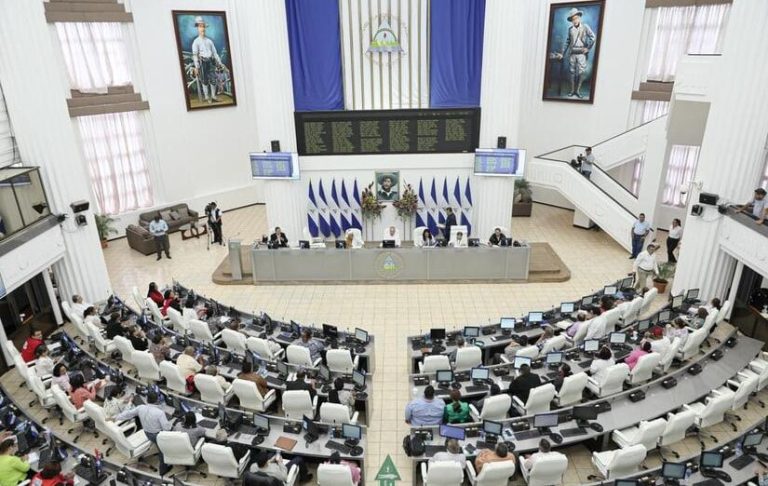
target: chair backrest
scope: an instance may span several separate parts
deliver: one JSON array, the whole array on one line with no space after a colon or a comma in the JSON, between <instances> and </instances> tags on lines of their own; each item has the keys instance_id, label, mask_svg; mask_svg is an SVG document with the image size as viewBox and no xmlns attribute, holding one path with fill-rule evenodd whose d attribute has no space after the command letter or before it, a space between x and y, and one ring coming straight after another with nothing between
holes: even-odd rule
<instances>
[{"instance_id":1,"label":"chair backrest","mask_svg":"<svg viewBox=\"0 0 768 486\"><path fill-rule=\"evenodd\" d=\"M264 408L264 399L258 389L258 386L252 381L235 378L232 383L234 393L238 398L241 407L249 409L262 411Z\"/></svg>"},{"instance_id":2,"label":"chair backrest","mask_svg":"<svg viewBox=\"0 0 768 486\"><path fill-rule=\"evenodd\" d=\"M162 323L164 319L157 304L150 297L145 298L146 306L149 310L151 314L153 320L158 324Z\"/></svg>"},{"instance_id":3,"label":"chair backrest","mask_svg":"<svg viewBox=\"0 0 768 486\"><path fill-rule=\"evenodd\" d=\"M31 390L37 397L42 406L46 407L55 403L52 393L47 389L39 376L35 373L29 372L26 381Z\"/></svg>"},{"instance_id":4,"label":"chair backrest","mask_svg":"<svg viewBox=\"0 0 768 486\"><path fill-rule=\"evenodd\" d=\"M463 469L456 461L437 461L429 464L426 477L424 481L425 486L433 485L437 486L462 485L464 472Z\"/></svg>"},{"instance_id":5,"label":"chair backrest","mask_svg":"<svg viewBox=\"0 0 768 486\"><path fill-rule=\"evenodd\" d=\"M13 354L12 358L14 365L24 381L29 381L29 376L34 373L29 367L21 356L20 354Z\"/></svg>"},{"instance_id":6,"label":"chair backrest","mask_svg":"<svg viewBox=\"0 0 768 486\"><path fill-rule=\"evenodd\" d=\"M131 361L137 369L140 377L144 379L157 381L161 378L158 364L153 355L148 351L134 351L131 357Z\"/></svg>"},{"instance_id":7,"label":"chair backrest","mask_svg":"<svg viewBox=\"0 0 768 486\"><path fill-rule=\"evenodd\" d=\"M528 486L543 486L563 483L562 479L568 466L568 459L564 454L557 452L550 452L545 456L534 462L528 476Z\"/></svg>"},{"instance_id":8,"label":"chair backrest","mask_svg":"<svg viewBox=\"0 0 768 486\"><path fill-rule=\"evenodd\" d=\"M56 384L52 384L51 389L55 402L61 410L63 415L71 422L78 422L82 420L77 410L65 392Z\"/></svg>"},{"instance_id":9,"label":"chair backrest","mask_svg":"<svg viewBox=\"0 0 768 486\"><path fill-rule=\"evenodd\" d=\"M339 464L319 464L317 471L317 484L320 486L354 486L351 470L347 465Z\"/></svg>"},{"instance_id":10,"label":"chair backrest","mask_svg":"<svg viewBox=\"0 0 768 486\"><path fill-rule=\"evenodd\" d=\"M202 447L202 455L203 459L208 466L209 473L222 477L235 478L239 478L239 472L238 463L232 449L229 447L217 444L205 443Z\"/></svg>"},{"instance_id":11,"label":"chair backrest","mask_svg":"<svg viewBox=\"0 0 768 486\"><path fill-rule=\"evenodd\" d=\"M609 471L609 478L626 476L635 473L647 455L647 450L641 443L633 446L628 447L615 451L613 459L606 469Z\"/></svg>"},{"instance_id":12,"label":"chair backrest","mask_svg":"<svg viewBox=\"0 0 768 486\"><path fill-rule=\"evenodd\" d=\"M311 354L308 348L301 346L290 344L286 350L286 358L289 363L298 366L309 368L313 368L313 363L311 358Z\"/></svg>"},{"instance_id":13,"label":"chair backrest","mask_svg":"<svg viewBox=\"0 0 768 486\"><path fill-rule=\"evenodd\" d=\"M349 409L346 405L326 402L324 402L320 407L320 422L336 424L352 423L350 418Z\"/></svg>"},{"instance_id":14,"label":"chair backrest","mask_svg":"<svg viewBox=\"0 0 768 486\"><path fill-rule=\"evenodd\" d=\"M515 356L529 357L533 359L537 359L539 352L539 348L535 345L530 345L532 346L527 346L520 349L515 353Z\"/></svg>"},{"instance_id":15,"label":"chair backrest","mask_svg":"<svg viewBox=\"0 0 768 486\"><path fill-rule=\"evenodd\" d=\"M210 329L209 325L205 322L198 319L190 319L189 324L190 330L194 337L206 343L213 343L213 336Z\"/></svg>"},{"instance_id":16,"label":"chair backrest","mask_svg":"<svg viewBox=\"0 0 768 486\"><path fill-rule=\"evenodd\" d=\"M159 365L159 371L161 376L166 379L166 386L177 393L187 394L187 384L178 367L176 364L167 360L163 360Z\"/></svg>"},{"instance_id":17,"label":"chair backrest","mask_svg":"<svg viewBox=\"0 0 768 486\"><path fill-rule=\"evenodd\" d=\"M469 236L468 233L468 229L466 225L455 225L451 227L451 232L450 236L449 241L454 242L456 241L456 235L458 232L462 232L464 241L467 241Z\"/></svg>"},{"instance_id":18,"label":"chair backrest","mask_svg":"<svg viewBox=\"0 0 768 486\"><path fill-rule=\"evenodd\" d=\"M689 334L685 341L682 345L678 354L679 359L684 361L698 354L701 345L708 335L708 330L701 328Z\"/></svg>"},{"instance_id":19,"label":"chair backrest","mask_svg":"<svg viewBox=\"0 0 768 486\"><path fill-rule=\"evenodd\" d=\"M685 439L686 432L693 424L696 418L696 414L691 410L683 410L683 411L668 414L665 428L659 440L658 445L661 446L666 446L681 441Z\"/></svg>"},{"instance_id":20,"label":"chair backrest","mask_svg":"<svg viewBox=\"0 0 768 486\"><path fill-rule=\"evenodd\" d=\"M511 396L505 393L503 394L486 397L483 402L483 406L480 415L480 420L487 420L498 421L506 418L511 405Z\"/></svg>"},{"instance_id":21,"label":"chair backrest","mask_svg":"<svg viewBox=\"0 0 768 486\"><path fill-rule=\"evenodd\" d=\"M142 297L138 287L134 286L133 288L132 286L132 296L135 302L138 307L138 310L141 311L146 306L145 297Z\"/></svg>"},{"instance_id":22,"label":"chair backrest","mask_svg":"<svg viewBox=\"0 0 768 486\"><path fill-rule=\"evenodd\" d=\"M420 368L421 373L434 373L439 370L450 370L451 368L448 356L444 355L431 355L424 358L422 366Z\"/></svg>"},{"instance_id":23,"label":"chair backrest","mask_svg":"<svg viewBox=\"0 0 768 486\"><path fill-rule=\"evenodd\" d=\"M103 353L106 352L107 347L110 341L105 338L101 333L100 329L96 325L91 322L88 322L84 324L88 330L90 338L93 339L94 344L98 350Z\"/></svg>"},{"instance_id":24,"label":"chair backrest","mask_svg":"<svg viewBox=\"0 0 768 486\"><path fill-rule=\"evenodd\" d=\"M720 423L724 420L724 415L731 408L735 394L731 392L715 395L711 395L708 402L699 417L699 427L704 428Z\"/></svg>"},{"instance_id":25,"label":"chair backrest","mask_svg":"<svg viewBox=\"0 0 768 486\"><path fill-rule=\"evenodd\" d=\"M628 323L637 320L641 310L644 301L643 297L637 296L631 302L629 309L625 314L623 318L624 322Z\"/></svg>"},{"instance_id":26,"label":"chair backrest","mask_svg":"<svg viewBox=\"0 0 768 486\"><path fill-rule=\"evenodd\" d=\"M546 412L550 410L550 403L555 396L556 390L553 384L549 383L531 389L525 407L526 415L538 414Z\"/></svg>"},{"instance_id":27,"label":"chair backrest","mask_svg":"<svg viewBox=\"0 0 768 486\"><path fill-rule=\"evenodd\" d=\"M640 313L645 313L648 309L650 305L656 297L659 291L654 287L647 291L643 297L643 303L641 307Z\"/></svg>"},{"instance_id":28,"label":"chair backrest","mask_svg":"<svg viewBox=\"0 0 768 486\"><path fill-rule=\"evenodd\" d=\"M158 434L157 439L157 447L162 452L165 463L169 465L187 465L192 466L196 464L199 457L196 457L194 446L191 442L188 434L180 431L163 431Z\"/></svg>"},{"instance_id":29,"label":"chair backrest","mask_svg":"<svg viewBox=\"0 0 768 486\"><path fill-rule=\"evenodd\" d=\"M74 325L76 329L78 334L87 339L90 335L89 331L86 326L83 319L74 313L74 312L70 314L72 318L71 320Z\"/></svg>"},{"instance_id":30,"label":"chair backrest","mask_svg":"<svg viewBox=\"0 0 768 486\"><path fill-rule=\"evenodd\" d=\"M106 432L110 438L114 443L116 448L124 455L130 457L134 457L134 449L138 446L133 444L132 444L126 436L125 432L113 421L107 421L104 425L106 429Z\"/></svg>"},{"instance_id":31,"label":"chair backrest","mask_svg":"<svg viewBox=\"0 0 768 486\"><path fill-rule=\"evenodd\" d=\"M605 317L606 321L605 326L605 333L608 334L614 331L621 315L621 310L617 307L612 309L611 309L605 313Z\"/></svg>"},{"instance_id":32,"label":"chair backrest","mask_svg":"<svg viewBox=\"0 0 768 486\"><path fill-rule=\"evenodd\" d=\"M660 372L665 373L668 371L672 363L680 348L682 340L678 337L675 337L671 344L663 354L660 360L658 365Z\"/></svg>"},{"instance_id":33,"label":"chair backrest","mask_svg":"<svg viewBox=\"0 0 768 486\"><path fill-rule=\"evenodd\" d=\"M752 394L756 392L758 383L759 375L751 375L741 379L734 393L735 394L732 406L732 410L738 410L745 406L749 400Z\"/></svg>"},{"instance_id":34,"label":"chair backrest","mask_svg":"<svg viewBox=\"0 0 768 486\"><path fill-rule=\"evenodd\" d=\"M415 227L412 233L413 242L415 247L423 247L423 241L422 237L424 230L429 229L425 226L419 226Z\"/></svg>"},{"instance_id":35,"label":"chair backrest","mask_svg":"<svg viewBox=\"0 0 768 486\"><path fill-rule=\"evenodd\" d=\"M474 345L472 346L467 346L457 349L456 358L454 368L456 371L468 370L482 365L482 352L480 348Z\"/></svg>"},{"instance_id":36,"label":"chair backrest","mask_svg":"<svg viewBox=\"0 0 768 486\"><path fill-rule=\"evenodd\" d=\"M221 332L222 339L226 346L228 350L234 351L239 353L243 353L247 350L246 341L246 337L244 334L232 329L223 329Z\"/></svg>"},{"instance_id":37,"label":"chair backrest","mask_svg":"<svg viewBox=\"0 0 768 486\"><path fill-rule=\"evenodd\" d=\"M510 478L515 474L516 466L514 459L504 461L485 463L482 469L476 478L475 486L506 486L508 483Z\"/></svg>"},{"instance_id":38,"label":"chair backrest","mask_svg":"<svg viewBox=\"0 0 768 486\"><path fill-rule=\"evenodd\" d=\"M727 316L730 311L731 305L732 305L730 301L726 300L722 305L720 310L718 311L716 320L716 324L718 324L722 322Z\"/></svg>"},{"instance_id":39,"label":"chair backrest","mask_svg":"<svg viewBox=\"0 0 768 486\"><path fill-rule=\"evenodd\" d=\"M621 392L623 387L623 383L629 374L629 367L624 363L620 363L609 366L600 385L600 396L602 397Z\"/></svg>"},{"instance_id":40,"label":"chair backrest","mask_svg":"<svg viewBox=\"0 0 768 486\"><path fill-rule=\"evenodd\" d=\"M206 402L216 404L225 402L225 390L223 390L216 376L204 374L196 374L194 380L195 386L200 393L201 399Z\"/></svg>"},{"instance_id":41,"label":"chair backrest","mask_svg":"<svg viewBox=\"0 0 768 486\"><path fill-rule=\"evenodd\" d=\"M574 344L579 344L584 341L590 325L594 322L594 318L586 321L582 324L580 326L574 335L572 340Z\"/></svg>"},{"instance_id":42,"label":"chair backrest","mask_svg":"<svg viewBox=\"0 0 768 486\"><path fill-rule=\"evenodd\" d=\"M292 420L301 420L303 416L314 417L314 409L311 397L309 391L305 390L285 390L282 395L282 404L285 415L286 418Z\"/></svg>"},{"instance_id":43,"label":"chair backrest","mask_svg":"<svg viewBox=\"0 0 768 486\"><path fill-rule=\"evenodd\" d=\"M246 345L249 350L254 352L263 358L270 361L275 359L271 349L270 348L267 340L253 336L251 336L246 339Z\"/></svg>"},{"instance_id":44,"label":"chair backrest","mask_svg":"<svg viewBox=\"0 0 768 486\"><path fill-rule=\"evenodd\" d=\"M542 348L539 355L540 356L544 357L550 352L562 349L566 343L566 338L565 334L560 334L562 335L551 337L553 338L548 339Z\"/></svg>"},{"instance_id":45,"label":"chair backrest","mask_svg":"<svg viewBox=\"0 0 768 486\"><path fill-rule=\"evenodd\" d=\"M128 362L128 363L133 365L133 354L135 350L131 342L126 338L122 336L116 336L113 338L113 342L120 353L124 361Z\"/></svg>"},{"instance_id":46,"label":"chair backrest","mask_svg":"<svg viewBox=\"0 0 768 486\"><path fill-rule=\"evenodd\" d=\"M580 372L565 378L559 392L557 394L558 402L561 407L567 406L581 401L584 389L586 387L588 380L588 375L584 372Z\"/></svg>"},{"instance_id":47,"label":"chair backrest","mask_svg":"<svg viewBox=\"0 0 768 486\"><path fill-rule=\"evenodd\" d=\"M65 315L70 322L72 322L73 321L72 316L72 310L69 302L63 300L61 303L61 307Z\"/></svg>"},{"instance_id":48,"label":"chair backrest","mask_svg":"<svg viewBox=\"0 0 768 486\"><path fill-rule=\"evenodd\" d=\"M109 434L108 428L106 426L107 418L102 407L96 403L90 400L86 400L83 405L84 410L86 414L94 423L97 430L101 431L105 434Z\"/></svg>"},{"instance_id":49,"label":"chair backrest","mask_svg":"<svg viewBox=\"0 0 768 486\"><path fill-rule=\"evenodd\" d=\"M651 379L653 371L659 363L661 359L661 355L655 352L651 352L639 358L634 368L630 372L629 382L632 384L636 384L643 383Z\"/></svg>"},{"instance_id":50,"label":"chair backrest","mask_svg":"<svg viewBox=\"0 0 768 486\"><path fill-rule=\"evenodd\" d=\"M652 450L656 448L658 440L662 435L666 427L666 420L663 418L659 418L651 421L641 421L638 427L638 431L633 441L632 445L639 444L644 446L648 450Z\"/></svg>"},{"instance_id":51,"label":"chair backrest","mask_svg":"<svg viewBox=\"0 0 768 486\"><path fill-rule=\"evenodd\" d=\"M351 351L347 349L331 349L326 352L326 358L328 369L332 372L344 373L351 374L354 369L354 365L351 353Z\"/></svg>"},{"instance_id":52,"label":"chair backrest","mask_svg":"<svg viewBox=\"0 0 768 486\"><path fill-rule=\"evenodd\" d=\"M169 307L166 312L169 319L174 329L179 332L184 333L189 332L189 327L188 320L184 318L183 314L177 310L171 307Z\"/></svg>"}]
</instances>

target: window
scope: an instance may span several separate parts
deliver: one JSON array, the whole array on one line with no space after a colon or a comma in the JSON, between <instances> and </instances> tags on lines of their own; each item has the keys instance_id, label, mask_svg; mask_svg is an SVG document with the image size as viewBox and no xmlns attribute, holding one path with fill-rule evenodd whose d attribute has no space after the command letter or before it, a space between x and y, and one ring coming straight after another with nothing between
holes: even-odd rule
<instances>
[{"instance_id":1,"label":"window","mask_svg":"<svg viewBox=\"0 0 768 486\"><path fill-rule=\"evenodd\" d=\"M662 203L668 205L682 207L686 206L688 190L685 195L681 194L681 189L688 186L694 177L696 169L700 147L699 146L679 145L673 145L670 152L665 181Z\"/></svg>"},{"instance_id":2,"label":"window","mask_svg":"<svg viewBox=\"0 0 768 486\"><path fill-rule=\"evenodd\" d=\"M81 141L88 166L97 206L100 212L108 214L116 214L151 206L153 199L148 165L146 159L141 128L140 114L136 112L129 112L80 117L77 119L80 131Z\"/></svg>"},{"instance_id":3,"label":"window","mask_svg":"<svg viewBox=\"0 0 768 486\"><path fill-rule=\"evenodd\" d=\"M643 104L643 108L641 120L641 124L651 121L657 118L667 114L669 110L669 102L665 101L660 101L646 100Z\"/></svg>"},{"instance_id":4,"label":"window","mask_svg":"<svg viewBox=\"0 0 768 486\"><path fill-rule=\"evenodd\" d=\"M127 51L123 37L122 25L118 23L100 22L55 23L70 81L71 87L82 92L106 93L109 86L123 86L132 84Z\"/></svg>"},{"instance_id":5,"label":"window","mask_svg":"<svg viewBox=\"0 0 768 486\"><path fill-rule=\"evenodd\" d=\"M633 171L632 176L631 185L629 189L632 194L637 198L639 194L639 186L643 171L644 155L635 159L633 163Z\"/></svg>"},{"instance_id":6,"label":"window","mask_svg":"<svg viewBox=\"0 0 768 486\"><path fill-rule=\"evenodd\" d=\"M656 17L651 22L651 47L647 72L645 80L662 81L674 81L677 65L681 57L687 54L714 54L719 53L731 4L714 4L682 7L658 7L649 9L646 14Z\"/></svg>"}]
</instances>

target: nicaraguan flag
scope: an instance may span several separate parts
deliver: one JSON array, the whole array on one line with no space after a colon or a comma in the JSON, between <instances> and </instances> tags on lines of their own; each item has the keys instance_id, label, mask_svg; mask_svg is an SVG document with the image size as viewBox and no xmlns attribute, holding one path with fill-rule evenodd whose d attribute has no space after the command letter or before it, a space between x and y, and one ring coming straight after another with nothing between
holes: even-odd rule
<instances>
[{"instance_id":1,"label":"nicaraguan flag","mask_svg":"<svg viewBox=\"0 0 768 486\"><path fill-rule=\"evenodd\" d=\"M471 179L467 178L464 195L468 203L468 207L471 209L473 205L472 197L471 195L470 180Z\"/></svg>"},{"instance_id":2,"label":"nicaraguan flag","mask_svg":"<svg viewBox=\"0 0 768 486\"><path fill-rule=\"evenodd\" d=\"M342 230L345 232L351 227L350 220L349 216L351 212L349 199L347 193L344 179L342 179L341 184L341 199L344 203L343 205L339 204L340 210L340 214Z\"/></svg>"},{"instance_id":3,"label":"nicaraguan flag","mask_svg":"<svg viewBox=\"0 0 768 486\"><path fill-rule=\"evenodd\" d=\"M318 194L322 204L318 206L318 219L320 230L323 236L327 238L331 233L331 229L327 219L326 218L324 213L328 213L328 205L324 190L322 178L320 178L318 186Z\"/></svg>"},{"instance_id":4,"label":"nicaraguan flag","mask_svg":"<svg viewBox=\"0 0 768 486\"><path fill-rule=\"evenodd\" d=\"M461 194L460 181L458 176L457 175L455 186L454 185L453 197L454 205L455 203L457 209L460 209L462 206Z\"/></svg>"},{"instance_id":5,"label":"nicaraguan flag","mask_svg":"<svg viewBox=\"0 0 768 486\"><path fill-rule=\"evenodd\" d=\"M471 179L467 178L464 194L466 203L466 206L462 212L462 218L461 220L462 224L467 226L469 236L471 233L471 213L473 208L473 204L471 194L470 180Z\"/></svg>"},{"instance_id":6,"label":"nicaraguan flag","mask_svg":"<svg viewBox=\"0 0 768 486\"><path fill-rule=\"evenodd\" d=\"M433 178L430 191L431 203L429 208L427 212L427 225L430 231L433 235L437 235L439 230L438 223L435 219L434 214L438 213L440 217L442 217L437 208L437 202L436 181L434 177ZM441 223L444 224L444 218Z\"/></svg>"},{"instance_id":7,"label":"nicaraguan flag","mask_svg":"<svg viewBox=\"0 0 768 486\"><path fill-rule=\"evenodd\" d=\"M361 204L360 195L358 187L357 179L355 178L353 188L353 194L352 194L355 205L352 209L351 220L351 226L358 229L362 230L362 225L356 215L360 213Z\"/></svg>"},{"instance_id":8,"label":"nicaraguan flag","mask_svg":"<svg viewBox=\"0 0 768 486\"><path fill-rule=\"evenodd\" d=\"M329 214L330 226L332 234L337 238L341 235L341 228L337 216L340 215L338 195L336 189L335 179L336 178L332 179L331 192L331 198L332 204L329 204Z\"/></svg>"},{"instance_id":9,"label":"nicaraguan flag","mask_svg":"<svg viewBox=\"0 0 768 486\"><path fill-rule=\"evenodd\" d=\"M308 197L309 201L307 215L307 227L310 234L312 238L316 238L319 234L319 230L318 225L316 219L314 215L317 211L317 205L316 201L313 186L310 178L308 189Z\"/></svg>"},{"instance_id":10,"label":"nicaraguan flag","mask_svg":"<svg viewBox=\"0 0 768 486\"><path fill-rule=\"evenodd\" d=\"M424 179L420 178L419 188L418 192L419 206L416 213L416 227L421 227L426 226L423 218L421 213L423 209L426 205L424 198L423 184L423 180Z\"/></svg>"}]
</instances>

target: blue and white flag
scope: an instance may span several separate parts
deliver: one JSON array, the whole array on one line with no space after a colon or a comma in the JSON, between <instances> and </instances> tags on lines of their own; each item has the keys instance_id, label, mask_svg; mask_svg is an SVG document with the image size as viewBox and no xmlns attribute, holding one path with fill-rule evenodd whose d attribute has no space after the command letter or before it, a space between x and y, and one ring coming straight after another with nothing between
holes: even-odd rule
<instances>
[{"instance_id":1,"label":"blue and white flag","mask_svg":"<svg viewBox=\"0 0 768 486\"><path fill-rule=\"evenodd\" d=\"M320 200L322 204L318 204L318 221L321 233L325 238L329 237L331 233L331 229L326 216L328 212L328 205L324 190L322 178L320 178L318 186L318 193Z\"/></svg>"},{"instance_id":2,"label":"blue and white flag","mask_svg":"<svg viewBox=\"0 0 768 486\"><path fill-rule=\"evenodd\" d=\"M425 222L422 216L422 212L426 207L426 203L424 197L423 184L423 180L424 179L420 178L418 193L418 208L416 212L416 227L421 227L426 226Z\"/></svg>"},{"instance_id":3,"label":"blue and white flag","mask_svg":"<svg viewBox=\"0 0 768 486\"><path fill-rule=\"evenodd\" d=\"M361 206L360 193L358 187L357 179L355 178L353 188L353 195L354 206L352 207L351 222L352 227L362 230L362 226L360 222L360 218L356 216L361 213Z\"/></svg>"},{"instance_id":4,"label":"blue and white flag","mask_svg":"<svg viewBox=\"0 0 768 486\"><path fill-rule=\"evenodd\" d=\"M333 235L337 238L341 235L341 228L339 223L338 216L340 216L338 195L336 189L335 179L336 178L332 179L331 192L331 199L332 203L329 206L329 219L331 231Z\"/></svg>"},{"instance_id":5,"label":"blue and white flag","mask_svg":"<svg viewBox=\"0 0 768 486\"><path fill-rule=\"evenodd\" d=\"M472 234L471 233L471 213L473 208L473 204L471 194L470 182L470 178L468 176L466 183L464 194L466 204L462 212L461 224L466 225L468 230L468 235Z\"/></svg>"},{"instance_id":6,"label":"blue and white flag","mask_svg":"<svg viewBox=\"0 0 768 486\"><path fill-rule=\"evenodd\" d=\"M431 201L427 214L427 225L430 231L433 235L437 235L439 230L438 226L438 222L435 218L435 214L436 215L442 216L438 209L436 186L436 181L434 177L433 177L430 191ZM441 224L444 224L444 218L441 222Z\"/></svg>"},{"instance_id":7,"label":"blue and white flag","mask_svg":"<svg viewBox=\"0 0 768 486\"><path fill-rule=\"evenodd\" d=\"M307 213L307 224L308 230L312 238L316 238L319 234L319 230L315 214L317 213L317 205L316 201L313 186L310 178L308 189L308 197L309 201Z\"/></svg>"},{"instance_id":8,"label":"blue and white flag","mask_svg":"<svg viewBox=\"0 0 768 486\"><path fill-rule=\"evenodd\" d=\"M350 203L346 189L345 182L342 178L341 185L341 199L344 204L340 205L341 223L342 229L345 233L352 226L350 222L350 216L351 212Z\"/></svg>"}]
</instances>

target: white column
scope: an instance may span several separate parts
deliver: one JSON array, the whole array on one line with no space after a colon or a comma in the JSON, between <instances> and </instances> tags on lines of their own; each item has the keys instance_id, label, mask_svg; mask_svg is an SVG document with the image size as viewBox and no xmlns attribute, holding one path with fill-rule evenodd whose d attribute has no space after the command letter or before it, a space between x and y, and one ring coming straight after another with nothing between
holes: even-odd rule
<instances>
[{"instance_id":1,"label":"white column","mask_svg":"<svg viewBox=\"0 0 768 486\"><path fill-rule=\"evenodd\" d=\"M741 202L746 201L751 195L763 165L763 155L768 127L768 90L764 89L768 76L768 63L750 61L764 57L764 41L761 29L755 28L756 19L768 19L768 2L760 0L740 0L732 4L722 58L714 75L718 78L712 82L711 105L700 154L695 181L703 183L703 191L719 194L721 200ZM700 287L705 297L722 296L733 270L733 261L718 248L717 239L721 218L716 209L709 206L699 218L687 214L681 252L672 292L687 288Z\"/></svg>"},{"instance_id":2,"label":"white column","mask_svg":"<svg viewBox=\"0 0 768 486\"><path fill-rule=\"evenodd\" d=\"M43 278L50 302L51 302L52 310L54 315L55 321L58 325L62 325L64 321L63 320L61 311L53 285L50 276L50 269L45 269L42 273ZM67 297L62 296L63 300Z\"/></svg>"},{"instance_id":3,"label":"white column","mask_svg":"<svg viewBox=\"0 0 768 486\"><path fill-rule=\"evenodd\" d=\"M6 97L9 113L24 164L39 165L52 213L69 213L69 217L63 225L63 235L67 250L63 259L54 266L63 295L78 293L90 301L102 300L110 287L109 280L93 217L89 211L87 227L76 227L69 206L73 201L90 199L89 182L65 100L68 93L68 84L61 60L60 48L53 43L52 28L45 20L43 2L27 1L4 2L4 13L15 20L0 30L0 44L14 47L0 50L0 78Z\"/></svg>"}]
</instances>

